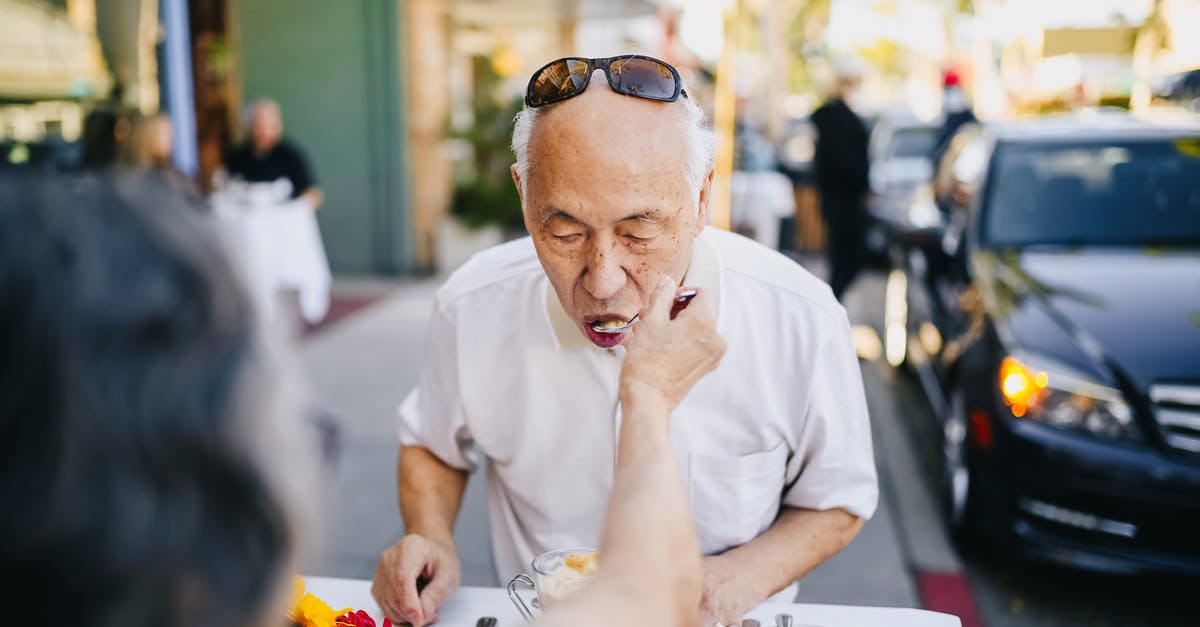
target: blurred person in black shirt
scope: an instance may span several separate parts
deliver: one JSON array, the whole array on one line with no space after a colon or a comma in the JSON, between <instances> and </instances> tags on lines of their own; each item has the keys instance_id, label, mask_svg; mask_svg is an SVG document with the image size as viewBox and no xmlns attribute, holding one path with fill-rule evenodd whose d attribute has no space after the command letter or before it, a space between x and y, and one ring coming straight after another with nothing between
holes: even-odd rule
<instances>
[{"instance_id":1,"label":"blurred person in black shirt","mask_svg":"<svg viewBox=\"0 0 1200 627\"><path fill-rule=\"evenodd\" d=\"M262 99L252 103L248 110L247 121L248 131L246 141L227 156L226 167L229 177L251 183L273 182L285 177L292 186L291 199L303 198L315 209L321 205L323 194L317 186L307 159L300 149L282 136L283 127L281 113L278 103L268 99Z\"/></svg>"},{"instance_id":2,"label":"blurred person in black shirt","mask_svg":"<svg viewBox=\"0 0 1200 627\"><path fill-rule=\"evenodd\" d=\"M119 145L128 137L130 125L128 118L115 108L107 106L99 106L87 114L83 121L83 131L81 141L81 152L79 168L83 170L101 170L110 168L117 164Z\"/></svg>"},{"instance_id":3,"label":"blurred person in black shirt","mask_svg":"<svg viewBox=\"0 0 1200 627\"><path fill-rule=\"evenodd\" d=\"M835 86L828 100L810 116L817 131L815 154L816 181L820 196L822 213L827 225L827 248L830 270L830 285L838 300L861 269L866 255L865 236L867 227L866 198L869 187L868 134L861 120L846 102L861 83L861 68L857 59L843 58L834 62Z\"/></svg>"}]
</instances>

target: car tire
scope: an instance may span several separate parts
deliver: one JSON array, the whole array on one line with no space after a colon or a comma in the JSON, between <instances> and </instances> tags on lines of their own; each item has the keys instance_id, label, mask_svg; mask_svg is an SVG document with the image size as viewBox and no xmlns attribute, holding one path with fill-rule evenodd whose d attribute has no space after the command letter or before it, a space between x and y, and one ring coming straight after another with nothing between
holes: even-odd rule
<instances>
[{"instance_id":1,"label":"car tire","mask_svg":"<svg viewBox=\"0 0 1200 627\"><path fill-rule=\"evenodd\" d=\"M979 544L980 504L982 497L982 484L976 471L969 443L969 425L965 395L957 386L951 391L947 414L943 423L943 474L944 502L947 522L953 539L960 550L972 550Z\"/></svg>"}]
</instances>

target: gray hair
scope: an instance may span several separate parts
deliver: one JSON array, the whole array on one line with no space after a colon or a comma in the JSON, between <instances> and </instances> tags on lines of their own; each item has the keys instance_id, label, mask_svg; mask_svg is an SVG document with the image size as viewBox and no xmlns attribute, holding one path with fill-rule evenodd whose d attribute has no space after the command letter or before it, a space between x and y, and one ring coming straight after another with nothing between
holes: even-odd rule
<instances>
[{"instance_id":1,"label":"gray hair","mask_svg":"<svg viewBox=\"0 0 1200 627\"><path fill-rule=\"evenodd\" d=\"M250 129L258 112L261 108L266 107L274 109L280 120L281 128L282 126L282 112L279 103L273 99L268 97L256 98L243 106L240 117L243 129L247 131Z\"/></svg>"},{"instance_id":2,"label":"gray hair","mask_svg":"<svg viewBox=\"0 0 1200 627\"><path fill-rule=\"evenodd\" d=\"M686 109L686 116L677 116L687 127L687 145L683 170L686 183L694 193L698 193L703 185L704 180L715 162L714 135L711 129L707 126L705 114L697 102L691 97L683 97L678 100ZM515 116L512 140L512 149L515 155L517 172L523 189L527 184L531 168L529 153L529 145L535 123L540 114L539 109L526 107Z\"/></svg>"}]
</instances>

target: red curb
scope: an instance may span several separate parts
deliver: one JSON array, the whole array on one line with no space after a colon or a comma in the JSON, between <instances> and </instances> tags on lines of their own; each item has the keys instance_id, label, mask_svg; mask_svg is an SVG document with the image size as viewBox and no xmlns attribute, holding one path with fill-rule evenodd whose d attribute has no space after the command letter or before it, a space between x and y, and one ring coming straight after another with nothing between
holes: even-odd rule
<instances>
[{"instance_id":1,"label":"red curb","mask_svg":"<svg viewBox=\"0 0 1200 627\"><path fill-rule=\"evenodd\" d=\"M375 304L380 301L382 297L332 297L329 309L324 319L316 325L306 325L301 331L302 339L309 339L321 332Z\"/></svg>"},{"instance_id":2,"label":"red curb","mask_svg":"<svg viewBox=\"0 0 1200 627\"><path fill-rule=\"evenodd\" d=\"M985 627L980 613L975 598L963 573L931 572L916 572L916 581L923 608L930 610L958 616L963 627Z\"/></svg>"}]
</instances>

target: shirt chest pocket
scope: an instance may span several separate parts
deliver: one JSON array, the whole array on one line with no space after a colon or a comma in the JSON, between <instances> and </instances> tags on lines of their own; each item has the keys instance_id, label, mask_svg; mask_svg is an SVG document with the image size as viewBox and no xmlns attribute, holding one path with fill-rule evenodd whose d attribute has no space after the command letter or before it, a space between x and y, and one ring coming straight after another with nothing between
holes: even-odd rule
<instances>
[{"instance_id":1,"label":"shirt chest pocket","mask_svg":"<svg viewBox=\"0 0 1200 627\"><path fill-rule=\"evenodd\" d=\"M782 442L769 451L733 456L697 452L690 456L689 491L702 551L707 555L741 545L758 536L773 522L778 513L783 489L788 451L786 443Z\"/></svg>"}]
</instances>

